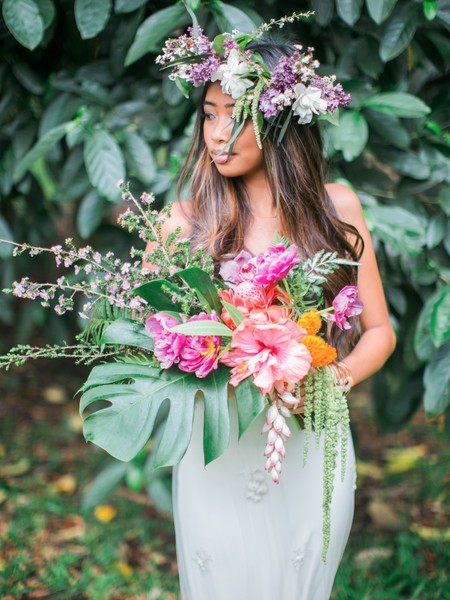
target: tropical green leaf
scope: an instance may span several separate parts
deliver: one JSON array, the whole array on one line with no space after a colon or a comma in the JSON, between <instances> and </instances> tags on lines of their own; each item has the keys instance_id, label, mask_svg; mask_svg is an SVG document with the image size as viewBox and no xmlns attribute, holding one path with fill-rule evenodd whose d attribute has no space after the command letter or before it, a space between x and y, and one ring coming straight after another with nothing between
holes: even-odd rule
<instances>
[{"instance_id":1,"label":"tropical green leaf","mask_svg":"<svg viewBox=\"0 0 450 600\"><path fill-rule=\"evenodd\" d=\"M125 169L123 156L119 146L113 136L103 129L97 129L87 137L84 146L84 160L89 179L92 185L96 188L100 195L111 201L118 201L120 198L120 192L118 186L119 180L124 180L125 176Z\"/></svg>"},{"instance_id":2,"label":"tropical green leaf","mask_svg":"<svg viewBox=\"0 0 450 600\"><path fill-rule=\"evenodd\" d=\"M125 142L124 147L125 153L125 157L130 174L134 175L145 184L149 184L155 179L157 167L151 148L141 136L135 132L129 131L125 133Z\"/></svg>"},{"instance_id":3,"label":"tropical green leaf","mask_svg":"<svg viewBox=\"0 0 450 600\"><path fill-rule=\"evenodd\" d=\"M334 0L314 0L314 5L315 20L317 24L323 27L329 24L333 18L334 12Z\"/></svg>"},{"instance_id":4,"label":"tropical green leaf","mask_svg":"<svg viewBox=\"0 0 450 600\"><path fill-rule=\"evenodd\" d=\"M407 130L396 116L390 114L369 109L367 109L364 113L371 129L377 135L385 142L394 146L402 150L407 150L411 144L410 136Z\"/></svg>"},{"instance_id":5,"label":"tropical green leaf","mask_svg":"<svg viewBox=\"0 0 450 600\"><path fill-rule=\"evenodd\" d=\"M220 336L231 337L233 332L229 327L222 323L215 321L205 319L183 323L172 328L171 331L184 334L185 335L214 336Z\"/></svg>"},{"instance_id":6,"label":"tropical green leaf","mask_svg":"<svg viewBox=\"0 0 450 600\"><path fill-rule=\"evenodd\" d=\"M166 280L153 280L138 287L134 290L134 294L139 296L145 300L154 308L158 311L173 311L178 313L181 312L181 307L172 301L169 296L163 289L171 290L176 293L179 293L179 288L172 283Z\"/></svg>"},{"instance_id":7,"label":"tropical green leaf","mask_svg":"<svg viewBox=\"0 0 450 600\"><path fill-rule=\"evenodd\" d=\"M220 315L222 306L221 305L216 288L212 282L210 276L203 270L197 267L191 267L177 272L177 276L187 283L189 287L195 291L201 302L206 302L212 310L215 310L218 315Z\"/></svg>"},{"instance_id":8,"label":"tropical green leaf","mask_svg":"<svg viewBox=\"0 0 450 600\"><path fill-rule=\"evenodd\" d=\"M450 186L448 186L441 189L438 197L440 206L441 206L444 212L447 216L450 216Z\"/></svg>"},{"instance_id":9,"label":"tropical green leaf","mask_svg":"<svg viewBox=\"0 0 450 600\"><path fill-rule=\"evenodd\" d=\"M38 5L32 0L3 0L2 12L5 24L11 33L17 40L22 45L30 50L34 50L42 40L44 32L44 23Z\"/></svg>"},{"instance_id":10,"label":"tropical green leaf","mask_svg":"<svg viewBox=\"0 0 450 600\"><path fill-rule=\"evenodd\" d=\"M397 173L419 180L427 179L430 175L430 169L428 165L421 160L420 156L413 152L403 152L398 149L382 147L377 148L377 153L382 161L394 169Z\"/></svg>"},{"instance_id":11,"label":"tropical green leaf","mask_svg":"<svg viewBox=\"0 0 450 600\"><path fill-rule=\"evenodd\" d=\"M368 138L368 125L363 115L355 111L344 111L341 117L339 126L332 130L331 134L333 145L337 150L341 150L345 160L350 162L360 155L366 146Z\"/></svg>"},{"instance_id":12,"label":"tropical green leaf","mask_svg":"<svg viewBox=\"0 0 450 600\"><path fill-rule=\"evenodd\" d=\"M77 215L77 229L82 238L86 239L91 236L94 231L96 230L102 219L104 207L104 202L100 195L94 190L93 190L86 194L80 204Z\"/></svg>"},{"instance_id":13,"label":"tropical green leaf","mask_svg":"<svg viewBox=\"0 0 450 600\"><path fill-rule=\"evenodd\" d=\"M418 5L407 2L399 9L389 21L384 31L380 46L380 57L384 62L388 62L403 52L410 43L413 38L417 28L419 20L419 10Z\"/></svg>"},{"instance_id":14,"label":"tropical green leaf","mask_svg":"<svg viewBox=\"0 0 450 600\"><path fill-rule=\"evenodd\" d=\"M44 82L40 76L36 71L29 68L29 66L24 63L20 62L16 62L12 67L14 74L18 81L22 84L24 88L30 92L35 95L40 95L44 93L45 89Z\"/></svg>"},{"instance_id":15,"label":"tropical green leaf","mask_svg":"<svg viewBox=\"0 0 450 600\"><path fill-rule=\"evenodd\" d=\"M240 326L239 325L244 319L244 315L233 305L223 300L221 300L222 303L228 313L236 326Z\"/></svg>"},{"instance_id":16,"label":"tropical green leaf","mask_svg":"<svg viewBox=\"0 0 450 600\"><path fill-rule=\"evenodd\" d=\"M201 5L202 1L203 0L182 0L191 10L195 11L199 9Z\"/></svg>"},{"instance_id":17,"label":"tropical green leaf","mask_svg":"<svg viewBox=\"0 0 450 600\"><path fill-rule=\"evenodd\" d=\"M148 350L153 351L154 347L153 339L152 338L143 325L135 321L127 319L117 319L107 326L103 332L101 343L108 344L115 344L136 347Z\"/></svg>"},{"instance_id":18,"label":"tropical green leaf","mask_svg":"<svg viewBox=\"0 0 450 600\"><path fill-rule=\"evenodd\" d=\"M392 11L397 1L398 0L366 0L366 4L370 15L372 18L378 25L382 23L388 18Z\"/></svg>"},{"instance_id":19,"label":"tropical green leaf","mask_svg":"<svg viewBox=\"0 0 450 600\"><path fill-rule=\"evenodd\" d=\"M420 312L415 331L414 338L414 351L419 359L424 362L430 360L435 353L436 349L431 337L430 327L432 312L436 301L440 294L438 291L428 299Z\"/></svg>"},{"instance_id":20,"label":"tropical green leaf","mask_svg":"<svg viewBox=\"0 0 450 600\"><path fill-rule=\"evenodd\" d=\"M130 461L144 446L152 433L159 410L167 400L170 405L168 416L155 458L155 468L177 464L187 449L192 433L195 397L202 393L204 406L204 443L205 465L218 457L226 449L229 439L228 386L229 370L221 367L202 380L190 373L184 373L175 369L160 371L152 367L129 364L105 364L94 368L83 388L83 394L80 401L80 415L84 414L88 408L95 411L85 418L83 425L86 440L95 443L120 460ZM98 408L97 401L106 400L111 404L105 408Z\"/></svg>"},{"instance_id":21,"label":"tropical green leaf","mask_svg":"<svg viewBox=\"0 0 450 600\"><path fill-rule=\"evenodd\" d=\"M181 459L189 443L192 427L194 401L197 391L182 385L185 380L194 376L180 372L179 379L163 379L157 372L152 376L152 370L149 366L147 377L139 377L131 383L120 383L99 385L84 392L81 398L81 412L100 400L107 400L111 406L97 410L85 418L83 425L85 439L101 447L117 459L127 461L131 460L146 444L152 432L157 415L161 406L166 400L170 400L171 424L176 419L177 429L168 430L168 439L165 443L165 451L171 450L168 460L175 464ZM112 367L116 365L102 365L96 368ZM138 365L127 365L130 369ZM132 374L127 379L133 379Z\"/></svg>"},{"instance_id":22,"label":"tropical green leaf","mask_svg":"<svg viewBox=\"0 0 450 600\"><path fill-rule=\"evenodd\" d=\"M446 1L442 0L438 2L437 9L437 17L448 27L446 28L450 28L450 2L447 0Z\"/></svg>"},{"instance_id":23,"label":"tropical green leaf","mask_svg":"<svg viewBox=\"0 0 450 600\"><path fill-rule=\"evenodd\" d=\"M128 466L126 463L114 461L114 462L103 469L95 478L83 494L81 505L83 510L89 510L101 503L107 498L124 478Z\"/></svg>"},{"instance_id":24,"label":"tropical green leaf","mask_svg":"<svg viewBox=\"0 0 450 600\"><path fill-rule=\"evenodd\" d=\"M214 18L220 31L230 31L234 29L244 33L251 33L256 29L256 25L246 13L235 6L221 2L214 6Z\"/></svg>"},{"instance_id":25,"label":"tropical green leaf","mask_svg":"<svg viewBox=\"0 0 450 600\"><path fill-rule=\"evenodd\" d=\"M11 191L13 184L13 180L14 162L15 162L12 145L10 145L5 151L3 155L0 159L0 195L5 197L9 195Z\"/></svg>"},{"instance_id":26,"label":"tropical green leaf","mask_svg":"<svg viewBox=\"0 0 450 600\"><path fill-rule=\"evenodd\" d=\"M236 387L231 389L235 397L238 416L239 439L253 422L256 417L263 411L266 405L264 397L258 388L253 383L251 377L245 379Z\"/></svg>"},{"instance_id":27,"label":"tropical green leaf","mask_svg":"<svg viewBox=\"0 0 450 600\"><path fill-rule=\"evenodd\" d=\"M434 416L442 413L447 409L450 404L450 344L445 344L425 368L424 381L425 386L424 403L425 410L429 415Z\"/></svg>"},{"instance_id":28,"label":"tropical green leaf","mask_svg":"<svg viewBox=\"0 0 450 600\"><path fill-rule=\"evenodd\" d=\"M419 155L421 161L428 165L430 169L430 182L437 183L446 182L450 182L450 161L446 155L439 151L437 147L422 143Z\"/></svg>"},{"instance_id":29,"label":"tropical green leaf","mask_svg":"<svg viewBox=\"0 0 450 600\"><path fill-rule=\"evenodd\" d=\"M0 240L14 241L14 236L8 224L4 218L0 214ZM0 242L0 258L9 258L12 254L13 250L13 246L4 242Z\"/></svg>"},{"instance_id":30,"label":"tropical green leaf","mask_svg":"<svg viewBox=\"0 0 450 600\"><path fill-rule=\"evenodd\" d=\"M52 176L43 157L41 157L36 160L30 169L30 171L40 186L43 194L46 199L54 199L56 191L56 186Z\"/></svg>"},{"instance_id":31,"label":"tropical green leaf","mask_svg":"<svg viewBox=\"0 0 450 600\"><path fill-rule=\"evenodd\" d=\"M405 118L419 118L425 116L430 113L430 108L420 99L413 95L403 92L387 92L378 94L367 99L363 102L363 106L378 111Z\"/></svg>"},{"instance_id":32,"label":"tropical green leaf","mask_svg":"<svg viewBox=\"0 0 450 600\"><path fill-rule=\"evenodd\" d=\"M154 13L141 24L137 31L135 39L127 54L124 65L128 66L149 52L160 52L163 40L175 29L187 25L190 21L190 16L182 4L177 4L161 10Z\"/></svg>"},{"instance_id":33,"label":"tropical green leaf","mask_svg":"<svg viewBox=\"0 0 450 600\"><path fill-rule=\"evenodd\" d=\"M398 253L404 253L412 256L416 256L421 254L424 243L425 231L423 220L411 212L400 207L390 206L373 206L366 209L366 214L369 227L374 234L384 242L395 248Z\"/></svg>"},{"instance_id":34,"label":"tropical green leaf","mask_svg":"<svg viewBox=\"0 0 450 600\"><path fill-rule=\"evenodd\" d=\"M448 218L442 211L433 215L429 220L426 235L426 244L428 248L434 248L443 241L448 231L450 231L450 226Z\"/></svg>"},{"instance_id":35,"label":"tropical green leaf","mask_svg":"<svg viewBox=\"0 0 450 600\"><path fill-rule=\"evenodd\" d=\"M171 513L173 505L170 480L167 475L165 478L152 478L146 486L147 492L157 510L161 512ZM157 472L161 472L159 469Z\"/></svg>"},{"instance_id":36,"label":"tropical green leaf","mask_svg":"<svg viewBox=\"0 0 450 600\"><path fill-rule=\"evenodd\" d=\"M229 442L230 430L230 421L228 403L228 392L230 373L228 368L220 367L203 379L194 378L193 385L197 385L203 396L204 400L204 445L205 466L218 457L226 450Z\"/></svg>"},{"instance_id":37,"label":"tropical green leaf","mask_svg":"<svg viewBox=\"0 0 450 600\"><path fill-rule=\"evenodd\" d=\"M423 12L427 20L430 21L434 20L437 14L438 1L436 0L423 0Z\"/></svg>"},{"instance_id":38,"label":"tropical green leaf","mask_svg":"<svg viewBox=\"0 0 450 600\"><path fill-rule=\"evenodd\" d=\"M117 383L121 383L142 378L144 379L150 375L155 378L159 373L159 370L149 366L135 365L120 363L108 363L93 368L81 389L83 393L88 390L97 386ZM87 406L80 399L80 414L82 414Z\"/></svg>"},{"instance_id":39,"label":"tropical green leaf","mask_svg":"<svg viewBox=\"0 0 450 600\"><path fill-rule=\"evenodd\" d=\"M346 23L351 26L352 26L357 22L360 17L362 7L363 3L363 0L336 0L336 6L337 12L341 19Z\"/></svg>"},{"instance_id":40,"label":"tropical green leaf","mask_svg":"<svg viewBox=\"0 0 450 600\"><path fill-rule=\"evenodd\" d=\"M318 121L325 121L328 123L330 123L336 127L338 127L340 123L339 117L340 113L339 110L334 110L331 112L325 113L321 113L317 118Z\"/></svg>"},{"instance_id":41,"label":"tropical green leaf","mask_svg":"<svg viewBox=\"0 0 450 600\"><path fill-rule=\"evenodd\" d=\"M192 88L192 85L186 80L178 78L174 81L177 87L185 98L189 98L189 95Z\"/></svg>"},{"instance_id":42,"label":"tropical green leaf","mask_svg":"<svg viewBox=\"0 0 450 600\"><path fill-rule=\"evenodd\" d=\"M117 13L127 13L132 12L136 10L142 6L146 4L147 0L115 0L114 11Z\"/></svg>"},{"instance_id":43,"label":"tropical green leaf","mask_svg":"<svg viewBox=\"0 0 450 600\"><path fill-rule=\"evenodd\" d=\"M95 0L95 3L91 0L75 0L74 9L77 26L83 39L89 39L98 35L104 28L109 18L111 12L112 4L111 0Z\"/></svg>"},{"instance_id":44,"label":"tropical green leaf","mask_svg":"<svg viewBox=\"0 0 450 600\"><path fill-rule=\"evenodd\" d=\"M53 23L56 13L55 6L53 0L33 0L37 5L39 9L40 14L42 18L44 27L46 29Z\"/></svg>"},{"instance_id":45,"label":"tropical green leaf","mask_svg":"<svg viewBox=\"0 0 450 600\"><path fill-rule=\"evenodd\" d=\"M356 49L353 54L357 64L364 73L375 79L377 79L380 74L384 69L384 64L378 53L378 43L371 38L364 38L359 40L357 44Z\"/></svg>"},{"instance_id":46,"label":"tropical green leaf","mask_svg":"<svg viewBox=\"0 0 450 600\"><path fill-rule=\"evenodd\" d=\"M38 159L46 155L67 133L72 125L73 124L69 122L57 126L46 132L38 141L25 155L17 164L14 173L14 180L15 182L19 181Z\"/></svg>"},{"instance_id":47,"label":"tropical green leaf","mask_svg":"<svg viewBox=\"0 0 450 600\"><path fill-rule=\"evenodd\" d=\"M26 154L33 144L36 138L36 131L34 127L27 127L21 128L14 132L14 136L10 148L12 151L15 158L19 161Z\"/></svg>"},{"instance_id":48,"label":"tropical green leaf","mask_svg":"<svg viewBox=\"0 0 450 600\"><path fill-rule=\"evenodd\" d=\"M431 315L430 327L431 337L435 345L439 348L445 343L450 340L450 285L448 285L441 289L433 307Z\"/></svg>"}]
</instances>

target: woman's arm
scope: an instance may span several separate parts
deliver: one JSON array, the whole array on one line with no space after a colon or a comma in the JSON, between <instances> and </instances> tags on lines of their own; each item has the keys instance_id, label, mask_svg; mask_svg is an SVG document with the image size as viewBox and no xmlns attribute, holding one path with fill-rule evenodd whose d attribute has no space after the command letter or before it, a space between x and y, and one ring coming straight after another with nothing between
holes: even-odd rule
<instances>
[{"instance_id":1,"label":"woman's arm","mask_svg":"<svg viewBox=\"0 0 450 600\"><path fill-rule=\"evenodd\" d=\"M341 220L352 225L358 230L364 241L365 246L360 261L361 265L358 269L358 279L359 297L365 305L360 319L363 334L353 350L345 359L345 363L349 369L355 384L365 379L380 369L394 350L396 343L395 335L390 320L374 250L370 235L365 222L360 202L356 194L341 184L328 184L327 190L335 206L338 215Z\"/></svg>"}]
</instances>

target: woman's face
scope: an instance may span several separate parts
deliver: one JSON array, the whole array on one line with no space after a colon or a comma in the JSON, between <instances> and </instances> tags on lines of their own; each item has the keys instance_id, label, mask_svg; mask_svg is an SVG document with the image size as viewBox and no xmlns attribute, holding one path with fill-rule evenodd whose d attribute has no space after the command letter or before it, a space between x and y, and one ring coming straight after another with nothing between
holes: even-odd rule
<instances>
[{"instance_id":1,"label":"woman's face","mask_svg":"<svg viewBox=\"0 0 450 600\"><path fill-rule=\"evenodd\" d=\"M204 113L203 135L207 149L220 174L226 177L238 177L249 178L263 173L263 154L256 141L252 120L248 117L243 129L234 144L231 154L223 150L230 140L234 122L232 116L234 101L231 96L223 93L219 82L214 82L208 88L203 107Z\"/></svg>"}]
</instances>

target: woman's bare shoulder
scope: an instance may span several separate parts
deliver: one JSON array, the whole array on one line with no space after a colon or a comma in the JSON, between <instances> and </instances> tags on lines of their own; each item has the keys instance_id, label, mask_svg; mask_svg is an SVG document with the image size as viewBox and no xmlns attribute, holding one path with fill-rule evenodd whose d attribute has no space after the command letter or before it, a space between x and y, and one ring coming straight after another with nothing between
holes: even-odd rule
<instances>
[{"instance_id":1,"label":"woman's bare shoulder","mask_svg":"<svg viewBox=\"0 0 450 600\"><path fill-rule=\"evenodd\" d=\"M192 227L192 203L189 201L177 201L170 205L169 209L170 215L164 220L163 230L166 235L170 234L178 228L180 228L182 236L188 236Z\"/></svg>"},{"instance_id":2,"label":"woman's bare shoulder","mask_svg":"<svg viewBox=\"0 0 450 600\"><path fill-rule=\"evenodd\" d=\"M330 198L333 203L339 219L347 223L356 225L361 222L362 214L362 209L360 201L356 193L344 185L337 183L330 183L325 186Z\"/></svg>"}]
</instances>

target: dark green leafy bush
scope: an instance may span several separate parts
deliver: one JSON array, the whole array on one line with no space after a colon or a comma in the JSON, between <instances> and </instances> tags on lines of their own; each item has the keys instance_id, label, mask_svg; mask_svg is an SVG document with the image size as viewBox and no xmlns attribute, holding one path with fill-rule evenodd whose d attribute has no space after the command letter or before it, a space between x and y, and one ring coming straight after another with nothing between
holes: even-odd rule
<instances>
[{"instance_id":1,"label":"dark green leafy bush","mask_svg":"<svg viewBox=\"0 0 450 600\"><path fill-rule=\"evenodd\" d=\"M325 129L326 150L331 166L330 178L353 187L360 196L376 248L399 341L398 348L383 372L375 377L374 394L380 418L387 424L401 424L424 398L426 412L437 414L450 405L450 135L446 132L450 91L446 77L450 56L450 2L426 0L323 0L276 3L272 0L233 2L188 0L208 34L235 28L249 31L264 22L300 10L315 9L315 20L291 26L288 35L315 47L324 72L335 72L353 98L351 107L341 115L340 127ZM0 238L47 246L68 235L94 241L100 247L123 247L132 243L113 225L120 199L117 180L130 180L135 193L148 189L156 194L159 205L174 198L174 186L186 149L193 107L152 62L167 35L184 28L191 20L182 2L106 0L3 0L0 24ZM9 246L0 243L3 285L32 270L41 270L48 276L48 264L11 261ZM23 338L30 331L17 307L1 297L0 320L17 328ZM55 320L36 307L34 313L34 327Z\"/></svg>"}]
</instances>

